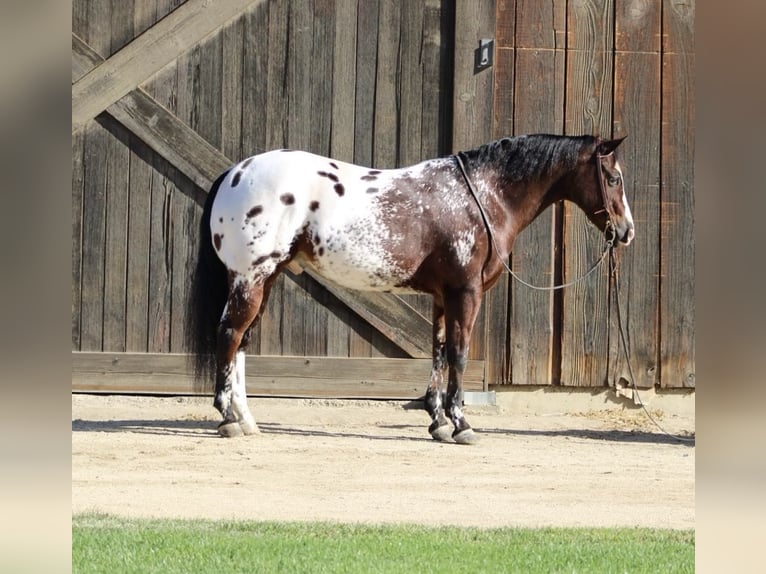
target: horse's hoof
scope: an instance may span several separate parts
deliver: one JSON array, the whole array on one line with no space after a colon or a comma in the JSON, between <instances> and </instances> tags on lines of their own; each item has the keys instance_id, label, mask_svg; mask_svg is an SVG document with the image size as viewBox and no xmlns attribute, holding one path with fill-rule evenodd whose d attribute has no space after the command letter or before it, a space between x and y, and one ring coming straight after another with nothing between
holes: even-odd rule
<instances>
[{"instance_id":1,"label":"horse's hoof","mask_svg":"<svg viewBox=\"0 0 766 574\"><path fill-rule=\"evenodd\" d=\"M219 424L218 429L218 433L223 437L227 438L231 438L238 437L243 435L243 430L238 422L234 421L234 422L223 423Z\"/></svg>"},{"instance_id":2,"label":"horse's hoof","mask_svg":"<svg viewBox=\"0 0 766 574\"><path fill-rule=\"evenodd\" d=\"M452 437L450 432L450 428L448 424L446 424L435 426L432 424L429 428L429 432L434 440L441 442L452 442Z\"/></svg>"},{"instance_id":3,"label":"horse's hoof","mask_svg":"<svg viewBox=\"0 0 766 574\"><path fill-rule=\"evenodd\" d=\"M457 444L462 444L467 445L476 444L478 441L478 435L470 428L452 434L452 437Z\"/></svg>"},{"instance_id":4,"label":"horse's hoof","mask_svg":"<svg viewBox=\"0 0 766 574\"><path fill-rule=\"evenodd\" d=\"M251 435L260 434L260 430L254 420L250 419L251 420L243 420L239 421L239 425L244 435Z\"/></svg>"}]
</instances>

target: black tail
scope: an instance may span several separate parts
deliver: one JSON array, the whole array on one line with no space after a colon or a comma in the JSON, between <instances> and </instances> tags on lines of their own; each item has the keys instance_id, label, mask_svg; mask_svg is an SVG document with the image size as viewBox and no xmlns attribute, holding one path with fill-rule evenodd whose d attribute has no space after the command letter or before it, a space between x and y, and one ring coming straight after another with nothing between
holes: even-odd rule
<instances>
[{"instance_id":1,"label":"black tail","mask_svg":"<svg viewBox=\"0 0 766 574\"><path fill-rule=\"evenodd\" d=\"M228 289L226 269L213 249L211 235L210 224L212 205L221 183L229 171L222 174L212 185L204 206L200 226L198 256L190 290L188 314L185 329L185 335L189 364L193 370L196 390L209 392L213 387L216 366L215 361L217 327L228 297Z\"/></svg>"}]
</instances>

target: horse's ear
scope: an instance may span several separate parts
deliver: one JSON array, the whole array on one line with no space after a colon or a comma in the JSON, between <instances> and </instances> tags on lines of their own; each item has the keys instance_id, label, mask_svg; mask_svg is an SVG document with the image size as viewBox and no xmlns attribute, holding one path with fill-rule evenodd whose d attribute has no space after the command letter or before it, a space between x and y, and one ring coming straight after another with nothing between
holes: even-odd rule
<instances>
[{"instance_id":1,"label":"horse's ear","mask_svg":"<svg viewBox=\"0 0 766 574\"><path fill-rule=\"evenodd\" d=\"M617 147L626 139L627 135L622 138L604 141L599 144L597 150L598 154L604 156L614 152Z\"/></svg>"}]
</instances>

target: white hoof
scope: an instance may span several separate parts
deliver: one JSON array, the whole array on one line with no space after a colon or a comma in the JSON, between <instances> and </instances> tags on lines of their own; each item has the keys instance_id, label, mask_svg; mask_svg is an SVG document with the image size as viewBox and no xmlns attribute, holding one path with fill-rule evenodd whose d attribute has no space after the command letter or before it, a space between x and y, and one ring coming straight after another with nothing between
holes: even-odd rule
<instances>
[{"instance_id":1,"label":"white hoof","mask_svg":"<svg viewBox=\"0 0 766 574\"><path fill-rule=\"evenodd\" d=\"M244 435L251 435L260 434L260 430L252 417L251 418L239 421L239 425Z\"/></svg>"},{"instance_id":2,"label":"white hoof","mask_svg":"<svg viewBox=\"0 0 766 574\"><path fill-rule=\"evenodd\" d=\"M222 437L231 438L238 437L243 435L243 430L238 422L231 422L227 423L221 423L218 427L218 432Z\"/></svg>"},{"instance_id":3,"label":"white hoof","mask_svg":"<svg viewBox=\"0 0 766 574\"><path fill-rule=\"evenodd\" d=\"M458 444L470 445L478 443L478 435L470 428L469 428L453 435L454 441Z\"/></svg>"}]
</instances>

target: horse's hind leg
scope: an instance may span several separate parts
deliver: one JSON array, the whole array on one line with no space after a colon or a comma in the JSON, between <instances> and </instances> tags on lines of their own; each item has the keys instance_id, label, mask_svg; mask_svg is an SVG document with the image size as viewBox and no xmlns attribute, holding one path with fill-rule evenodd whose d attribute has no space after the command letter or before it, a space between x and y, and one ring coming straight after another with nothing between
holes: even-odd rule
<instances>
[{"instance_id":1,"label":"horse's hind leg","mask_svg":"<svg viewBox=\"0 0 766 574\"><path fill-rule=\"evenodd\" d=\"M246 332L258 314L264 295L264 284L255 283L239 278L235 278L230 281L229 296L218 326L217 343L217 366L214 405L224 418L218 429L222 436L235 436L257 432L257 427L247 405L245 383L245 355L243 341Z\"/></svg>"},{"instance_id":2,"label":"horse's hind leg","mask_svg":"<svg viewBox=\"0 0 766 574\"><path fill-rule=\"evenodd\" d=\"M425 408L433 420L429 428L429 432L434 439L440 441L447 441L451 439L449 421L445 415L442 399L442 389L444 370L447 366L446 347L446 336L444 314L444 310L442 306L434 302L433 309L433 364L430 381L425 394Z\"/></svg>"}]
</instances>

